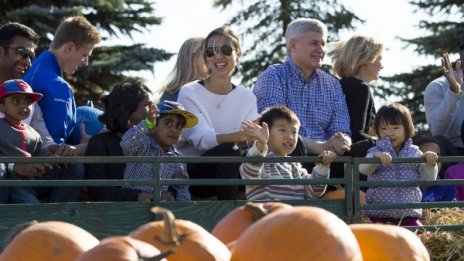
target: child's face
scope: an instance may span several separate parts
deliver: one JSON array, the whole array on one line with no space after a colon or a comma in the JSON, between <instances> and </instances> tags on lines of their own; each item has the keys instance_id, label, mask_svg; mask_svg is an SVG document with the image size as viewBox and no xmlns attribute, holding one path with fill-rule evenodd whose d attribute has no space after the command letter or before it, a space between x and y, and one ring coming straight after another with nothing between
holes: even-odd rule
<instances>
[{"instance_id":1,"label":"child's face","mask_svg":"<svg viewBox=\"0 0 464 261\"><path fill-rule=\"evenodd\" d=\"M185 120L182 116L175 114L167 114L158 120L154 129L153 130L153 134L160 147L165 151L171 146L178 142L183 128L185 125Z\"/></svg>"},{"instance_id":2,"label":"child's face","mask_svg":"<svg viewBox=\"0 0 464 261\"><path fill-rule=\"evenodd\" d=\"M276 156L286 156L291 153L296 147L298 139L298 134L299 124L293 124L288 121L284 119L276 119L273 123L270 129L268 144L269 150L273 152Z\"/></svg>"},{"instance_id":3,"label":"child's face","mask_svg":"<svg viewBox=\"0 0 464 261\"><path fill-rule=\"evenodd\" d=\"M398 152L400 151L406 139L406 134L405 127L402 125L396 125L385 123L381 123L380 125L379 132L379 136L380 138L389 137L391 141L393 148Z\"/></svg>"},{"instance_id":4,"label":"child's face","mask_svg":"<svg viewBox=\"0 0 464 261\"><path fill-rule=\"evenodd\" d=\"M18 94L15 94L4 97L0 104L0 111L4 113L6 120L13 124L18 124L25 119L30 115L31 111L30 105L32 104L32 98L27 95Z\"/></svg>"}]
</instances>

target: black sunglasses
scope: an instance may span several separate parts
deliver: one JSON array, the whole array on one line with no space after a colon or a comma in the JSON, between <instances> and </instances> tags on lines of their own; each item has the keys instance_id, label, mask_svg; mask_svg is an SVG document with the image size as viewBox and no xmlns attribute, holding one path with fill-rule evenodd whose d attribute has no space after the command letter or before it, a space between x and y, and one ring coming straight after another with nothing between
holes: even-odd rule
<instances>
[{"instance_id":1,"label":"black sunglasses","mask_svg":"<svg viewBox=\"0 0 464 261\"><path fill-rule=\"evenodd\" d=\"M206 48L204 54L205 52L206 57L212 57L218 53L220 52L221 53L226 56L230 56L232 54L233 50L237 50L236 49L229 45L225 45L220 47L219 48L214 46L208 47Z\"/></svg>"},{"instance_id":2,"label":"black sunglasses","mask_svg":"<svg viewBox=\"0 0 464 261\"><path fill-rule=\"evenodd\" d=\"M11 47L7 47L10 49L14 49L17 55L19 55L23 58L25 59L28 58L32 61L36 58L35 53L23 47L17 47L13 48Z\"/></svg>"}]
</instances>

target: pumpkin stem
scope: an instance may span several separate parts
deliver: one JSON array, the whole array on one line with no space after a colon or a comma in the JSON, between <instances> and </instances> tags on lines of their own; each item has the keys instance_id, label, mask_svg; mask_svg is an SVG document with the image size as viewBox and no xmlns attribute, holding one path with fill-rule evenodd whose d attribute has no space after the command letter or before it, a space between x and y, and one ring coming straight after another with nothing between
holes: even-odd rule
<instances>
[{"instance_id":1,"label":"pumpkin stem","mask_svg":"<svg viewBox=\"0 0 464 261\"><path fill-rule=\"evenodd\" d=\"M268 211L264 208L263 204L250 202L247 202L244 207L245 211L249 212L253 215L252 216L253 221L256 221L260 219L268 214Z\"/></svg>"},{"instance_id":2,"label":"pumpkin stem","mask_svg":"<svg viewBox=\"0 0 464 261\"><path fill-rule=\"evenodd\" d=\"M166 244L175 244L176 246L180 245L180 237L181 237L178 233L176 229L175 222L175 217L171 211L165 208L157 207L151 207L151 212L155 214L160 214L163 216L164 224L164 233L160 236L159 240Z\"/></svg>"},{"instance_id":3,"label":"pumpkin stem","mask_svg":"<svg viewBox=\"0 0 464 261\"><path fill-rule=\"evenodd\" d=\"M20 233L27 228L35 224L39 223L38 221L34 220L31 221L22 223L13 227L5 237L3 241L3 249L5 249L8 244Z\"/></svg>"},{"instance_id":4,"label":"pumpkin stem","mask_svg":"<svg viewBox=\"0 0 464 261\"><path fill-rule=\"evenodd\" d=\"M159 254L155 256L148 258L140 259L143 261L160 261L166 257L176 252L175 251L174 249L169 249L164 251L163 251Z\"/></svg>"}]
</instances>

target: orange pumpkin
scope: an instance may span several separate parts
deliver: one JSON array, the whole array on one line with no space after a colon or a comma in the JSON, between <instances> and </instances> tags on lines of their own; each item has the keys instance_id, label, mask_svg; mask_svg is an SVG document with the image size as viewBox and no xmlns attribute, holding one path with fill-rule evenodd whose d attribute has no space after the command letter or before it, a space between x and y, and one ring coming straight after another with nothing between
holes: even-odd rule
<instances>
[{"instance_id":1,"label":"orange pumpkin","mask_svg":"<svg viewBox=\"0 0 464 261\"><path fill-rule=\"evenodd\" d=\"M345 190L343 189L339 189L332 191L328 191L320 198L323 199L327 200L334 199L345 199ZM359 199L361 204L366 204L366 201L365 192L361 191L359 191Z\"/></svg>"},{"instance_id":2,"label":"orange pumpkin","mask_svg":"<svg viewBox=\"0 0 464 261\"><path fill-rule=\"evenodd\" d=\"M430 260L429 254L426 248L421 241L418 236L411 231L405 228L397 226L384 224L354 224L349 225L359 244L364 260L381 260L408 261Z\"/></svg>"},{"instance_id":3,"label":"orange pumpkin","mask_svg":"<svg viewBox=\"0 0 464 261\"><path fill-rule=\"evenodd\" d=\"M101 241L100 244L91 249L78 257L75 261L141 261L145 260L156 261L154 260L162 261L166 261L165 256L172 253L172 251L163 254L162 252L153 246L145 242L126 236L116 236L107 238Z\"/></svg>"},{"instance_id":4,"label":"orange pumpkin","mask_svg":"<svg viewBox=\"0 0 464 261\"><path fill-rule=\"evenodd\" d=\"M278 202L254 203L249 202L246 205L238 207L229 213L220 220L213 229L211 233L213 235L226 244L237 239L246 229L258 220L268 214L278 210L292 208L292 206L284 203Z\"/></svg>"},{"instance_id":5,"label":"orange pumpkin","mask_svg":"<svg viewBox=\"0 0 464 261\"><path fill-rule=\"evenodd\" d=\"M151 212L163 214L163 221L156 221L145 224L129 234L132 237L144 241L163 251L171 248L176 252L166 258L170 261L229 261L230 257L230 252L224 244L200 226L188 220L175 220L173 213L164 208L154 207Z\"/></svg>"},{"instance_id":6,"label":"orange pumpkin","mask_svg":"<svg viewBox=\"0 0 464 261\"><path fill-rule=\"evenodd\" d=\"M99 240L83 229L75 225L69 223L58 221L49 221L45 222L37 222L31 224L15 235L4 250L0 259L2 261L28 261L32 260L37 261L71 261L86 251L99 244Z\"/></svg>"},{"instance_id":7,"label":"orange pumpkin","mask_svg":"<svg viewBox=\"0 0 464 261\"><path fill-rule=\"evenodd\" d=\"M328 260L335 261L362 260L361 251L352 232L346 224L334 214L321 208L304 206L299 206L290 209L278 211L264 217L251 226L239 237L235 246L232 251L231 261L235 261L264 260L268 261L295 260Z\"/></svg>"}]
</instances>

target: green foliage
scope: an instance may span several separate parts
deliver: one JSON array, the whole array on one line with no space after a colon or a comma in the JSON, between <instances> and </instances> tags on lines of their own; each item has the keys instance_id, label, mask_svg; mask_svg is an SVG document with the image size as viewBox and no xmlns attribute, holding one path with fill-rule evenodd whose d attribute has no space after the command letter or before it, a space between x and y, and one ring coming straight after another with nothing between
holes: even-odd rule
<instances>
[{"instance_id":1,"label":"green foliage","mask_svg":"<svg viewBox=\"0 0 464 261\"><path fill-rule=\"evenodd\" d=\"M363 21L347 9L338 0L300 0L296 1L286 0L254 0L252 1L241 1L242 6L237 14L229 20L228 25L240 28L237 32L242 38L253 43L251 46L246 46L246 50L241 60L239 68L239 73L245 86L251 87L256 79L260 72L264 71L269 65L282 62L287 54L285 43L284 35L287 25L293 20L300 17L309 17L318 19L322 21L327 25L329 32L328 40L338 39L337 34L343 29L353 29L354 22L361 22ZM214 7L225 10L235 4L230 0L214 0Z\"/></svg>"},{"instance_id":2,"label":"green foliage","mask_svg":"<svg viewBox=\"0 0 464 261\"><path fill-rule=\"evenodd\" d=\"M416 11L425 13L427 17L426 19L419 21L418 27L423 30L428 31L429 34L410 39L401 39L408 45L415 46L415 52L420 55L430 55L439 60L443 53L447 52L453 54L459 52L458 48L460 41L460 35L464 30L464 24L463 19L464 15L464 0L421 0L409 2L416 7ZM441 67L434 65L425 65L411 72L402 73L384 79L388 82L388 84L378 87L378 91L383 94L387 93L409 108L417 125L419 131L423 132L427 130L425 115L423 104L423 93L427 85L434 79L442 75Z\"/></svg>"},{"instance_id":3,"label":"green foliage","mask_svg":"<svg viewBox=\"0 0 464 261\"><path fill-rule=\"evenodd\" d=\"M120 37L127 37L132 38L132 34L136 32L148 32L150 26L158 25L162 22L161 18L154 16L154 2L147 0L50 0L32 1L24 0L18 1L0 0L0 22L15 21L25 24L34 29L41 37L37 53L47 49L53 37L55 30L64 18L74 15L83 15L94 25L99 29L104 40L109 38ZM65 75L66 79L70 82L74 89L77 104L80 105L89 99L97 101L101 93L120 81L126 79L134 79L135 77L126 76L129 71L142 71L146 70L153 71L154 62L168 60L173 55L161 49L150 48L140 44L124 46L97 46L92 53L89 66L78 71L73 76Z\"/></svg>"}]
</instances>

